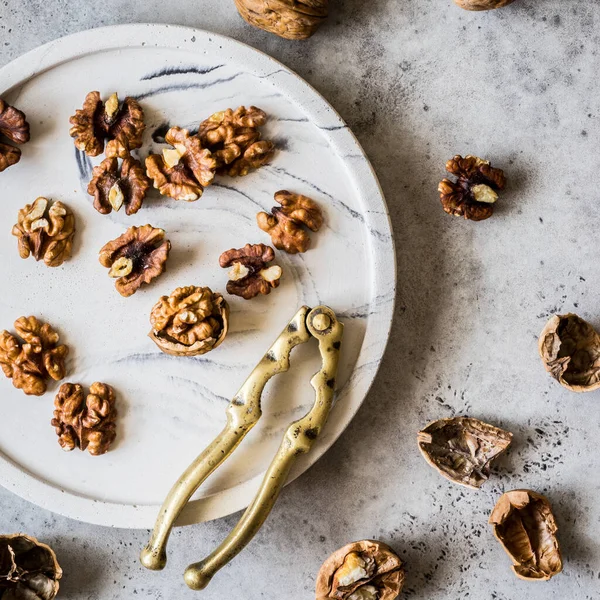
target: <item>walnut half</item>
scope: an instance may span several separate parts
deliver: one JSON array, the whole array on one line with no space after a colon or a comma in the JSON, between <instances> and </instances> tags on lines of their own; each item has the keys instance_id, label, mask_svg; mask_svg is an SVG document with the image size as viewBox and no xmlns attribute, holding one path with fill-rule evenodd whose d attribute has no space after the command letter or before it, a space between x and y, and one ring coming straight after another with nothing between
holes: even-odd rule
<instances>
[{"instance_id":1,"label":"walnut half","mask_svg":"<svg viewBox=\"0 0 600 600\"><path fill-rule=\"evenodd\" d=\"M23 144L29 141L30 137L30 127L23 112L10 105L0 98L0 141L3 136L15 144ZM13 145L0 142L0 172L19 162L21 155L21 150Z\"/></svg>"},{"instance_id":2,"label":"walnut half","mask_svg":"<svg viewBox=\"0 0 600 600\"><path fill-rule=\"evenodd\" d=\"M490 10L500 8L511 4L515 0L455 0L455 3L462 8L468 10L473 11L477 11Z\"/></svg>"}]
</instances>

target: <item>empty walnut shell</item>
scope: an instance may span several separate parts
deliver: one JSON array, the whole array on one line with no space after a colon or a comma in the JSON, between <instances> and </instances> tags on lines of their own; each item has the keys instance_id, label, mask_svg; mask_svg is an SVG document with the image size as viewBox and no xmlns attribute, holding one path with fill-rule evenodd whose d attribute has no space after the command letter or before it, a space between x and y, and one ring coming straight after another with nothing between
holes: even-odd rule
<instances>
[{"instance_id":1,"label":"empty walnut shell","mask_svg":"<svg viewBox=\"0 0 600 600\"><path fill-rule=\"evenodd\" d=\"M592 326L575 314L570 313L565 315L555 315L548 321L539 338L539 352L546 369L561 385L575 392L583 392L592 391L600 388L600 336Z\"/></svg>"},{"instance_id":2,"label":"empty walnut shell","mask_svg":"<svg viewBox=\"0 0 600 600\"><path fill-rule=\"evenodd\" d=\"M418 446L426 461L448 479L458 484L477 489L488 479L490 471L490 463L509 447L513 434L476 419L467 417L456 417L434 421L418 434Z\"/></svg>"},{"instance_id":3,"label":"empty walnut shell","mask_svg":"<svg viewBox=\"0 0 600 600\"><path fill-rule=\"evenodd\" d=\"M335 552L324 562L319 571L316 581L316 600L394 600L399 595L404 583L405 573L400 559L391 548L382 542L371 540L363 540L346 545Z\"/></svg>"},{"instance_id":4,"label":"empty walnut shell","mask_svg":"<svg viewBox=\"0 0 600 600\"><path fill-rule=\"evenodd\" d=\"M493 527L495 536L513 561L512 569L519 578L530 580L547 580L562 571L562 559L556 534L557 528L550 504L544 496L528 490L513 490L502 495L491 513L489 522Z\"/></svg>"},{"instance_id":5,"label":"empty walnut shell","mask_svg":"<svg viewBox=\"0 0 600 600\"><path fill-rule=\"evenodd\" d=\"M58 593L62 570L52 549L34 538L23 534L0 535L0 599L5 600L53 600Z\"/></svg>"},{"instance_id":6,"label":"empty walnut shell","mask_svg":"<svg viewBox=\"0 0 600 600\"><path fill-rule=\"evenodd\" d=\"M457 5L464 9L472 11L479 11L495 9L511 4L515 0L454 0Z\"/></svg>"}]
</instances>

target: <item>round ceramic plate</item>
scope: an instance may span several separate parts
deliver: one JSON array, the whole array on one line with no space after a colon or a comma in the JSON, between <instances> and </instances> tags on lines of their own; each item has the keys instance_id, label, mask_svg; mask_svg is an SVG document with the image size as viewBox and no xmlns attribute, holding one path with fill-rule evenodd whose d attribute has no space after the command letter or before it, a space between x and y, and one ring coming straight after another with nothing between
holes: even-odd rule
<instances>
[{"instance_id":1,"label":"round ceramic plate","mask_svg":"<svg viewBox=\"0 0 600 600\"><path fill-rule=\"evenodd\" d=\"M29 397L13 387L9 379L0 378L0 483L38 505L70 517L108 526L151 528L163 499L182 471L225 426L225 406L300 305L330 305L345 324L337 399L326 428L310 454L300 457L290 478L300 475L334 443L357 411L375 376L389 336L395 293L395 255L387 209L375 175L358 142L330 105L311 87L283 65L240 42L200 30L156 25L127 25L83 32L52 42L21 57L0 70L0 97L24 111L31 125L31 137L18 164L1 173L0 232L0 329L9 329L20 315L36 315L54 326L71 350L66 380L88 386L96 380L111 384L118 394L118 438L110 452L97 458L78 450L64 453L50 424L57 384L53 383L43 397ZM95 211L86 190L93 166L103 158L91 159L76 151L69 135L69 119L90 90L137 97L143 106L147 127L139 157L164 148L164 133L173 124L195 130L199 121L217 111L241 105L262 107L270 117L262 136L275 142L278 148L272 163L242 178L219 177L199 201L188 203L161 197L153 191L138 214L128 217L123 211L104 216ZM231 296L231 329L223 346L195 359L162 354L148 337L150 310L159 297L182 285L201 285L224 291L228 275L217 263L222 251L249 243L270 243L270 238L256 226L256 213L274 206L273 194L281 188L308 195L323 207L326 225L314 234L309 252L292 256L278 251L276 261L284 270L281 286L268 296L247 301ZM180 519L180 524L204 521L229 514L249 505L289 423L303 415L315 399L308 380L321 364L314 341L294 350L291 370L270 381L263 396L263 418L237 450L198 491ZM98 249L130 226L149 223L164 229L173 246L166 273L127 299L120 296L98 259ZM77 232L72 259L55 269L19 256L11 229L20 208L40 195L65 202L75 212Z\"/></svg>"}]
</instances>

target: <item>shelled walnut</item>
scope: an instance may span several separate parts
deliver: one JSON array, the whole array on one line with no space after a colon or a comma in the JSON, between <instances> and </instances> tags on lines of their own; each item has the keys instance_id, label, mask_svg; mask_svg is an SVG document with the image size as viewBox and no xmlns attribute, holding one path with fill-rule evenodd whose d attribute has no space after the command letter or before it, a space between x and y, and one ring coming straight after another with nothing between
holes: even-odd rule
<instances>
[{"instance_id":1,"label":"shelled walnut","mask_svg":"<svg viewBox=\"0 0 600 600\"><path fill-rule=\"evenodd\" d=\"M90 454L96 456L106 453L116 437L116 423L117 411L115 407L116 397L112 387L104 383L96 382L90 386L89 393L85 396L82 385L69 383L62 384L54 401L54 417L51 422L58 436L60 445L65 451L69 451L79 447L83 452L87 449Z\"/></svg>"},{"instance_id":2,"label":"shelled walnut","mask_svg":"<svg viewBox=\"0 0 600 600\"><path fill-rule=\"evenodd\" d=\"M260 294L267 295L271 292L271 288L279 287L282 270L278 265L268 266L274 259L274 250L270 247L263 244L246 244L242 249L231 249L222 253L219 259L219 263L222 268L231 268L229 272L229 279L226 289L229 294L236 295L249 300Z\"/></svg>"},{"instance_id":3,"label":"shelled walnut","mask_svg":"<svg viewBox=\"0 0 600 600\"><path fill-rule=\"evenodd\" d=\"M38 197L33 204L28 204L18 212L18 222L13 226L12 234L18 238L18 247L21 258L27 258L31 255L38 261L43 259L45 264L50 267L57 267L70 257L75 231L75 217L68 207L59 201L51 202L43 197Z\"/></svg>"},{"instance_id":4,"label":"shelled walnut","mask_svg":"<svg viewBox=\"0 0 600 600\"><path fill-rule=\"evenodd\" d=\"M190 135L189 130L173 127L165 134L165 141L173 147L164 149L162 155L153 154L147 157L145 163L148 177L153 180L154 186L162 195L171 197L176 200L194 201L200 198L205 190L213 181L217 167L217 161L209 149L203 148L199 137Z\"/></svg>"},{"instance_id":5,"label":"shelled walnut","mask_svg":"<svg viewBox=\"0 0 600 600\"><path fill-rule=\"evenodd\" d=\"M19 162L21 155L21 150L11 144L4 143L1 141L3 137L15 144L24 144L30 140L30 127L23 112L10 105L0 98L0 172Z\"/></svg>"},{"instance_id":6,"label":"shelled walnut","mask_svg":"<svg viewBox=\"0 0 600 600\"><path fill-rule=\"evenodd\" d=\"M476 11L488 10L500 8L508 5L515 1L513 0L455 0L455 3L462 8L467 10Z\"/></svg>"},{"instance_id":7,"label":"shelled walnut","mask_svg":"<svg viewBox=\"0 0 600 600\"><path fill-rule=\"evenodd\" d=\"M562 560L559 545L556 536L557 527L550 504L544 496L528 490L513 490L502 495L491 513L489 521L493 527L495 536L513 561L512 569L519 578L529 580L547 580L562 571Z\"/></svg>"},{"instance_id":8,"label":"shelled walnut","mask_svg":"<svg viewBox=\"0 0 600 600\"><path fill-rule=\"evenodd\" d=\"M315 232L319 230L323 223L323 218L321 210L316 202L305 196L287 191L280 191L275 194L275 200L282 206L273 208L270 215L264 211L257 214L257 223L259 227L270 235L274 246L291 254L306 252L310 244L310 238L304 227Z\"/></svg>"},{"instance_id":9,"label":"shelled walnut","mask_svg":"<svg viewBox=\"0 0 600 600\"><path fill-rule=\"evenodd\" d=\"M131 296L144 284L148 284L166 270L166 263L171 246L170 241L165 239L165 231L148 224L140 227L132 226L122 235L104 245L99 254L99 261L105 267L109 268L109 276L116 279L115 286L118 292L125 297Z\"/></svg>"},{"instance_id":10,"label":"shelled walnut","mask_svg":"<svg viewBox=\"0 0 600 600\"><path fill-rule=\"evenodd\" d=\"M170 296L162 296L151 311L150 320L152 327L149 336L163 352L177 356L194 356L206 353L222 343L228 331L229 306L220 293L213 292L209 287L187 286L175 289Z\"/></svg>"},{"instance_id":11,"label":"shelled walnut","mask_svg":"<svg viewBox=\"0 0 600 600\"><path fill-rule=\"evenodd\" d=\"M328 0L234 0L240 14L249 24L287 39L296 40L305 39L313 35L321 24L328 17Z\"/></svg>"},{"instance_id":12,"label":"shelled walnut","mask_svg":"<svg viewBox=\"0 0 600 600\"><path fill-rule=\"evenodd\" d=\"M21 389L28 395L43 395L47 388L47 380L52 379L57 381L63 378L65 374L65 359L68 354L68 347L59 343L59 336L49 324L44 323L33 316L27 317L22 316L13 323L17 336L5 330L0 333L0 365L6 377L12 379L14 387Z\"/></svg>"},{"instance_id":13,"label":"shelled walnut","mask_svg":"<svg viewBox=\"0 0 600 600\"><path fill-rule=\"evenodd\" d=\"M477 419L466 417L456 417L434 421L418 434L418 446L426 461L448 479L456 483L477 489L489 478L491 462L507 449L512 440L512 434Z\"/></svg>"},{"instance_id":14,"label":"shelled walnut","mask_svg":"<svg viewBox=\"0 0 600 600\"><path fill-rule=\"evenodd\" d=\"M261 140L261 134L258 127L265 125L267 118L266 113L253 105L248 108L241 106L234 111L229 109L214 114L200 124L198 135L204 147L209 149L217 161L217 166L220 172L233 176L246 176L252 169L256 169L270 161L274 152L274 144L269 141Z\"/></svg>"},{"instance_id":15,"label":"shelled walnut","mask_svg":"<svg viewBox=\"0 0 600 600\"><path fill-rule=\"evenodd\" d=\"M77 109L75 115L70 117L71 128L69 133L74 139L75 147L89 156L97 156L103 152L106 140L106 157L114 157L127 158L131 150L141 147L142 143L142 135L145 128L143 111L138 101L131 97L126 97L121 104L116 93L112 94L104 103L98 91L92 91L86 95L82 109Z\"/></svg>"},{"instance_id":16,"label":"shelled walnut","mask_svg":"<svg viewBox=\"0 0 600 600\"><path fill-rule=\"evenodd\" d=\"M455 216L462 216L466 219L477 221L487 219L493 214L494 204L498 198L497 191L504 189L506 182L503 170L490 167L490 162L471 155L464 157L457 155L446 163L446 170L457 177L455 182L446 178L441 181L438 188L442 205L445 212Z\"/></svg>"},{"instance_id":17,"label":"shelled walnut","mask_svg":"<svg viewBox=\"0 0 600 600\"><path fill-rule=\"evenodd\" d=\"M381 542L370 540L365 540L346 545L332 554L323 564L317 576L316 583L316 600L394 600L400 593L404 583L405 573L400 559L389 546Z\"/></svg>"},{"instance_id":18,"label":"shelled walnut","mask_svg":"<svg viewBox=\"0 0 600 600\"><path fill-rule=\"evenodd\" d=\"M62 577L62 570L57 560L55 552L48 546L40 542L34 537L19 533L10 535L0 535L0 599L5 600L53 600L57 595L59 588L59 581Z\"/></svg>"}]
</instances>

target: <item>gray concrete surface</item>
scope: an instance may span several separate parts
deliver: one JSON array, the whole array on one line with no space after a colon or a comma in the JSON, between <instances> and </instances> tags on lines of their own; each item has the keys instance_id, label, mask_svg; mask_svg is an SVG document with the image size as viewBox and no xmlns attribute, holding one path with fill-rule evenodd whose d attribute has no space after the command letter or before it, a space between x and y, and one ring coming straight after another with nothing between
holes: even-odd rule
<instances>
[{"instance_id":1,"label":"gray concrete surface","mask_svg":"<svg viewBox=\"0 0 600 600\"><path fill-rule=\"evenodd\" d=\"M582 600L600 597L600 483L597 443L600 420L600 392L574 396L547 377L537 356L536 339L550 313L572 310L600 326L598 235L600 205L597 185L600 87L598 75L600 3L588 0L518 0L505 10L468 14L448 0L334 0L330 21L312 40L302 43L287 42L246 26L230 1L128 1L6 0L0 4L0 65L37 45L67 33L112 23L161 21L206 28L249 43L288 64L326 96L355 131L375 166L387 197L397 239L399 287L395 325L382 369L366 402L347 432L319 463L285 490L268 522L251 546L217 577L203 597L210 599L311 598L317 568L330 552L353 538L376 537L392 544L406 562L407 580L403 597L424 600L484 599L505 600ZM160 574L143 571L136 559L147 532L103 529L54 516L0 489L0 532L26 531L55 546L65 570L62 597L77 600L149 598L175 600L194 597L180 578L185 565L213 547L233 525L237 517L175 531L169 568ZM530 584L516 580L486 521L501 491L525 486L547 494L555 509L565 561L565 571L547 584ZM501 460L492 478L480 493L464 490L439 477L420 457L415 442L415 432L430 420L455 414L470 414L510 429L516 435L512 451ZM504 168L510 181L492 220L473 224L443 214L435 191L446 160L455 153L477 153Z\"/></svg>"}]
</instances>

